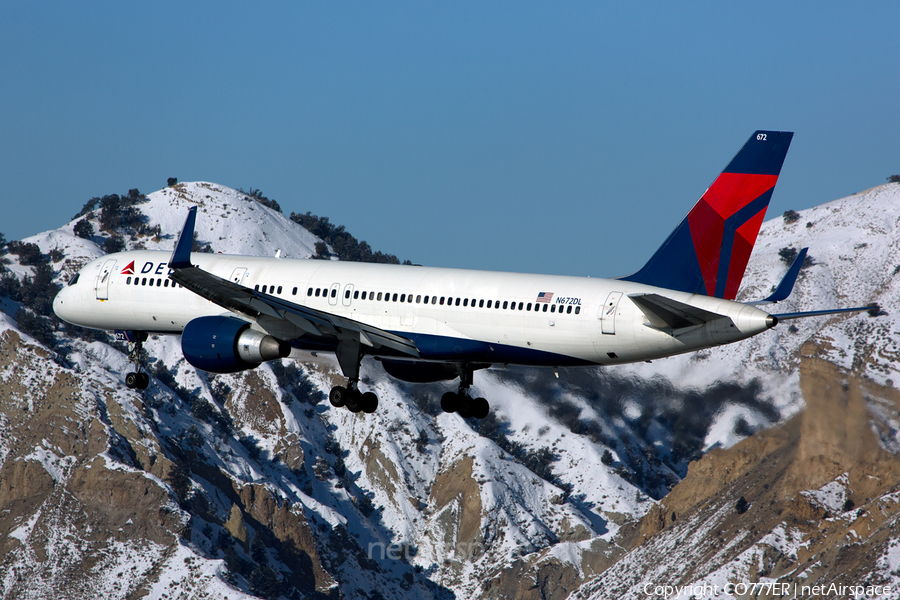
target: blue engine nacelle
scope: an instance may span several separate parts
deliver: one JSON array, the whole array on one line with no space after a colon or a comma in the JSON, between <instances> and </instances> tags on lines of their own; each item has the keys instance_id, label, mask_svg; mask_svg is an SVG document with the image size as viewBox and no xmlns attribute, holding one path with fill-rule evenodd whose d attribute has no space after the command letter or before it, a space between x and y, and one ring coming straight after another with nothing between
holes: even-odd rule
<instances>
[{"instance_id":1,"label":"blue engine nacelle","mask_svg":"<svg viewBox=\"0 0 900 600\"><path fill-rule=\"evenodd\" d=\"M233 373L255 368L265 361L287 357L290 353L290 345L271 336L250 328L250 323L239 318L226 316L197 317L186 325L182 334L182 349L185 359L196 368L206 371L218 373Z\"/></svg>"}]
</instances>

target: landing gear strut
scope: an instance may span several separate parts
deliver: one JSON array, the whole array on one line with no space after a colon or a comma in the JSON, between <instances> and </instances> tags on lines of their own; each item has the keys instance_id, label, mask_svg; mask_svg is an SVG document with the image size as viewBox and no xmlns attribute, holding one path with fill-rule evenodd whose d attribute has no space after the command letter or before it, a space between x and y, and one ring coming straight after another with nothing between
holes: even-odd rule
<instances>
[{"instance_id":1,"label":"landing gear strut","mask_svg":"<svg viewBox=\"0 0 900 600\"><path fill-rule=\"evenodd\" d=\"M344 407L355 413L362 411L368 414L374 413L378 406L378 397L372 392L363 393L358 389L360 364L363 356L362 346L358 340L341 340L337 346L336 355L343 373L348 379L348 386L336 386L331 389L329 396L330 403L337 408Z\"/></svg>"},{"instance_id":2,"label":"landing gear strut","mask_svg":"<svg viewBox=\"0 0 900 600\"><path fill-rule=\"evenodd\" d=\"M130 389L146 389L149 384L149 375L143 371L143 366L142 362L143 354L143 343L147 338L147 332L126 332L126 338L129 342L129 353L128 358L129 362L135 365L134 371L127 374L125 378L126 387Z\"/></svg>"},{"instance_id":3,"label":"landing gear strut","mask_svg":"<svg viewBox=\"0 0 900 600\"><path fill-rule=\"evenodd\" d=\"M490 409L488 401L484 397L471 398L468 391L472 384L473 376L473 370L471 366L465 365L460 376L460 384L458 392L446 392L441 399L441 409L448 413L457 412L464 418L468 418L473 417L478 419L482 419L488 416Z\"/></svg>"}]
</instances>

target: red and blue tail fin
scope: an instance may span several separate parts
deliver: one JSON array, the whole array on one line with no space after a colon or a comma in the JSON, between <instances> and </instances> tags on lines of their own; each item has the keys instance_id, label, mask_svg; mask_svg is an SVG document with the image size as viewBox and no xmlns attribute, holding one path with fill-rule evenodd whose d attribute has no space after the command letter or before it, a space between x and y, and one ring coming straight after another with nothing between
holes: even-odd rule
<instances>
[{"instance_id":1,"label":"red and blue tail fin","mask_svg":"<svg viewBox=\"0 0 900 600\"><path fill-rule=\"evenodd\" d=\"M756 131L658 250L638 272L621 279L669 289L729 299L735 298L792 138L793 132Z\"/></svg>"}]
</instances>

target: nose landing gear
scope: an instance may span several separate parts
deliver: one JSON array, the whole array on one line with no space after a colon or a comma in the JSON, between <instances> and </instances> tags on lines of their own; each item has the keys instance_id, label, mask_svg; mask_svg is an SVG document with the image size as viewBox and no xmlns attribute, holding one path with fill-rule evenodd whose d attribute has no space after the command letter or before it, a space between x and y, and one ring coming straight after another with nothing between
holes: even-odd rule
<instances>
[{"instance_id":1,"label":"nose landing gear","mask_svg":"<svg viewBox=\"0 0 900 600\"><path fill-rule=\"evenodd\" d=\"M130 389L146 389L149 385L149 375L143 371L143 343L147 338L147 332L125 332L124 337L129 343L129 351L128 358L129 362L135 365L134 371L127 374L125 378L126 387Z\"/></svg>"}]
</instances>

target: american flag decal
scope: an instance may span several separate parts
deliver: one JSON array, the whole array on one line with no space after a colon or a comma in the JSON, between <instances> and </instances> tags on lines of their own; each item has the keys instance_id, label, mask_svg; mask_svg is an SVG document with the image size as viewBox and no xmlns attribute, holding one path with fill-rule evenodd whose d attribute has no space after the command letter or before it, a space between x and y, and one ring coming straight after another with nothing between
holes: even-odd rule
<instances>
[{"instance_id":1,"label":"american flag decal","mask_svg":"<svg viewBox=\"0 0 900 600\"><path fill-rule=\"evenodd\" d=\"M540 292L537 296L536 303L551 303L554 294L551 292Z\"/></svg>"}]
</instances>

